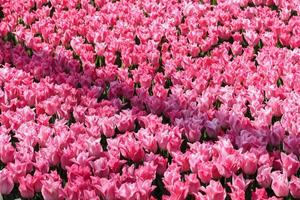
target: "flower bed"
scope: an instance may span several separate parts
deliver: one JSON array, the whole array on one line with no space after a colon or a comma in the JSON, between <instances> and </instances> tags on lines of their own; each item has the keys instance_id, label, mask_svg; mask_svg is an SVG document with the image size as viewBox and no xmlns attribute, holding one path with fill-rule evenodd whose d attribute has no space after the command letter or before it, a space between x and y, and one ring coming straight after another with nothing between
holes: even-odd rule
<instances>
[{"instance_id":1,"label":"flower bed","mask_svg":"<svg viewBox=\"0 0 300 200\"><path fill-rule=\"evenodd\" d=\"M0 0L0 150L0 192L4 200L17 198L54 200L67 199L104 199L111 200L178 199L214 200L231 199L300 199L300 49L300 5L298 0L171 0L49 0Z\"/></svg>"}]
</instances>

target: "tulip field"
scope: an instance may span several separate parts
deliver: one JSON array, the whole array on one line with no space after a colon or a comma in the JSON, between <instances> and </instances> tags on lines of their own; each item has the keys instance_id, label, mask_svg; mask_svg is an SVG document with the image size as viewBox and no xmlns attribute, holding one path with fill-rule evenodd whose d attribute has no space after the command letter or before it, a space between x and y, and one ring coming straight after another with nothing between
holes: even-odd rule
<instances>
[{"instance_id":1,"label":"tulip field","mask_svg":"<svg viewBox=\"0 0 300 200\"><path fill-rule=\"evenodd\" d=\"M285 200L300 199L300 0L0 0L0 200L204 200Z\"/></svg>"}]
</instances>

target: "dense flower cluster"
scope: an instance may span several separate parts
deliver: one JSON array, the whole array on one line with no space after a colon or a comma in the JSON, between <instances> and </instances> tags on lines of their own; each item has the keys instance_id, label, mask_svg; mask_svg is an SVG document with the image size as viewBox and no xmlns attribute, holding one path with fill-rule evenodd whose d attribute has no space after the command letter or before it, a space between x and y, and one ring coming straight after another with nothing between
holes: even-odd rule
<instances>
[{"instance_id":1,"label":"dense flower cluster","mask_svg":"<svg viewBox=\"0 0 300 200\"><path fill-rule=\"evenodd\" d=\"M66 199L75 200L81 199L134 200L158 199L171 200L194 199L198 200L249 199L300 199L300 33L300 0L79 0L0 0L0 122L0 194L6 199L20 198L54 200Z\"/></svg>"}]
</instances>

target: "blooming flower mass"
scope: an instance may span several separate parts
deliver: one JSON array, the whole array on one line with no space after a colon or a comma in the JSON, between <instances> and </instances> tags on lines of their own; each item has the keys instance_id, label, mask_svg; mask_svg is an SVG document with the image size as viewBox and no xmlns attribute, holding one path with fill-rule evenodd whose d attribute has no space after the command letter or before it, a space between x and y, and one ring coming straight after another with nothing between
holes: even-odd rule
<instances>
[{"instance_id":1,"label":"blooming flower mass","mask_svg":"<svg viewBox=\"0 0 300 200\"><path fill-rule=\"evenodd\" d=\"M0 199L93 200L251 200L300 199L300 0L66 0L0 0Z\"/></svg>"}]
</instances>

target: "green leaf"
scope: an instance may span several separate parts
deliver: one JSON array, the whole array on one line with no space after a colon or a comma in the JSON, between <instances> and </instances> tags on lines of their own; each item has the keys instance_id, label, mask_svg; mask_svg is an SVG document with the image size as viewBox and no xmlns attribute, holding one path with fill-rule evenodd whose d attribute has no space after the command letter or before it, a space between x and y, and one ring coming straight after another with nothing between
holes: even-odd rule
<instances>
[{"instance_id":1,"label":"green leaf","mask_svg":"<svg viewBox=\"0 0 300 200\"><path fill-rule=\"evenodd\" d=\"M183 33L181 33L181 28L180 30L179 26L176 26L177 36L179 36Z\"/></svg>"},{"instance_id":2,"label":"green leaf","mask_svg":"<svg viewBox=\"0 0 300 200\"><path fill-rule=\"evenodd\" d=\"M102 94L97 98L97 102L99 102L104 99L107 99L108 98L108 94L109 92L110 86L109 82L106 82L105 88Z\"/></svg>"},{"instance_id":3,"label":"green leaf","mask_svg":"<svg viewBox=\"0 0 300 200\"><path fill-rule=\"evenodd\" d=\"M204 142L205 141L209 141L209 137L206 130L205 129L201 131L201 136L200 141Z\"/></svg>"},{"instance_id":4,"label":"green leaf","mask_svg":"<svg viewBox=\"0 0 300 200\"><path fill-rule=\"evenodd\" d=\"M96 58L95 65L98 69L98 67L102 67L106 65L105 61L105 57L103 56L98 56L97 54Z\"/></svg>"},{"instance_id":5,"label":"green leaf","mask_svg":"<svg viewBox=\"0 0 300 200\"><path fill-rule=\"evenodd\" d=\"M33 200L43 200L42 193L40 192L34 194L36 195L33 197Z\"/></svg>"},{"instance_id":6,"label":"green leaf","mask_svg":"<svg viewBox=\"0 0 300 200\"><path fill-rule=\"evenodd\" d=\"M276 46L278 48L283 48L283 44L281 43L279 39L278 40Z\"/></svg>"},{"instance_id":7,"label":"green leaf","mask_svg":"<svg viewBox=\"0 0 300 200\"><path fill-rule=\"evenodd\" d=\"M9 133L11 137L10 141L12 145L12 146L16 148L16 143L20 142L19 141L18 138L15 137L15 132L11 130Z\"/></svg>"},{"instance_id":8,"label":"green leaf","mask_svg":"<svg viewBox=\"0 0 300 200\"><path fill-rule=\"evenodd\" d=\"M275 116L272 116L271 122L273 126L274 124L275 123L278 121L281 121L282 115L276 115L278 116L274 115Z\"/></svg>"},{"instance_id":9,"label":"green leaf","mask_svg":"<svg viewBox=\"0 0 300 200\"><path fill-rule=\"evenodd\" d=\"M76 5L76 9L79 10L82 8L81 3L79 3Z\"/></svg>"},{"instance_id":10,"label":"green leaf","mask_svg":"<svg viewBox=\"0 0 300 200\"><path fill-rule=\"evenodd\" d=\"M50 11L50 16L49 14L50 18L52 18L55 11L55 8L53 6Z\"/></svg>"},{"instance_id":11,"label":"green leaf","mask_svg":"<svg viewBox=\"0 0 300 200\"><path fill-rule=\"evenodd\" d=\"M249 107L247 105L247 109L244 115L244 116L248 118L252 121L255 119L252 115Z\"/></svg>"},{"instance_id":12,"label":"green leaf","mask_svg":"<svg viewBox=\"0 0 300 200\"><path fill-rule=\"evenodd\" d=\"M272 8L271 9L271 10L276 11L278 11L278 6L274 4L268 7Z\"/></svg>"},{"instance_id":13,"label":"green leaf","mask_svg":"<svg viewBox=\"0 0 300 200\"><path fill-rule=\"evenodd\" d=\"M258 52L263 46L262 40L259 40L258 44L254 47L254 51L256 55Z\"/></svg>"},{"instance_id":14,"label":"green leaf","mask_svg":"<svg viewBox=\"0 0 300 200\"><path fill-rule=\"evenodd\" d=\"M217 0L211 0L211 5L217 5Z\"/></svg>"},{"instance_id":15,"label":"green leaf","mask_svg":"<svg viewBox=\"0 0 300 200\"><path fill-rule=\"evenodd\" d=\"M117 51L116 54L116 58L114 64L118 66L120 69L122 66L122 59L121 52Z\"/></svg>"},{"instance_id":16,"label":"green leaf","mask_svg":"<svg viewBox=\"0 0 300 200\"><path fill-rule=\"evenodd\" d=\"M37 10L37 6L36 2L34 2L34 6L31 8L30 8L29 12L32 12Z\"/></svg>"},{"instance_id":17,"label":"green leaf","mask_svg":"<svg viewBox=\"0 0 300 200\"><path fill-rule=\"evenodd\" d=\"M188 148L188 139L187 138L183 133L182 138L182 142L180 148L181 152L185 153Z\"/></svg>"},{"instance_id":18,"label":"green leaf","mask_svg":"<svg viewBox=\"0 0 300 200\"><path fill-rule=\"evenodd\" d=\"M283 85L283 81L281 77L279 77L276 84L277 84L277 87L279 87Z\"/></svg>"},{"instance_id":19,"label":"green leaf","mask_svg":"<svg viewBox=\"0 0 300 200\"><path fill-rule=\"evenodd\" d=\"M5 164L0 160L0 169L1 171L4 167L5 169Z\"/></svg>"},{"instance_id":20,"label":"green leaf","mask_svg":"<svg viewBox=\"0 0 300 200\"><path fill-rule=\"evenodd\" d=\"M4 38L5 41L9 41L13 43L14 46L16 46L18 42L17 41L16 37L15 37L14 33L10 32L8 32L6 36Z\"/></svg>"},{"instance_id":21,"label":"green leaf","mask_svg":"<svg viewBox=\"0 0 300 200\"><path fill-rule=\"evenodd\" d=\"M213 104L213 106L214 106L216 110L220 110L219 109L222 104L222 102L218 99L217 98Z\"/></svg>"},{"instance_id":22,"label":"green leaf","mask_svg":"<svg viewBox=\"0 0 300 200\"><path fill-rule=\"evenodd\" d=\"M58 118L57 114L54 114L54 116L53 114L49 120L49 123L52 124L54 124L56 119Z\"/></svg>"},{"instance_id":23,"label":"green leaf","mask_svg":"<svg viewBox=\"0 0 300 200\"><path fill-rule=\"evenodd\" d=\"M134 132L137 133L141 128L141 127L137 119L135 119L134 124Z\"/></svg>"},{"instance_id":24,"label":"green leaf","mask_svg":"<svg viewBox=\"0 0 300 200\"><path fill-rule=\"evenodd\" d=\"M152 185L156 186L154 187L156 188L152 191L152 195L157 199L160 199L161 200L163 195L166 194L164 195L169 195L169 193L167 189L166 189L164 184L163 181L163 177L162 175L156 174L156 178L153 180Z\"/></svg>"},{"instance_id":25,"label":"green leaf","mask_svg":"<svg viewBox=\"0 0 300 200\"><path fill-rule=\"evenodd\" d=\"M167 117L163 112L162 117L162 123L165 124L169 124L170 126L171 122L171 121L169 117Z\"/></svg>"},{"instance_id":26,"label":"green leaf","mask_svg":"<svg viewBox=\"0 0 300 200\"><path fill-rule=\"evenodd\" d=\"M107 138L104 134L101 134L101 136L100 143L104 151L107 151L107 145L108 147Z\"/></svg>"},{"instance_id":27,"label":"green leaf","mask_svg":"<svg viewBox=\"0 0 300 200\"><path fill-rule=\"evenodd\" d=\"M38 142L34 147L34 151L37 152L40 150L40 146Z\"/></svg>"},{"instance_id":28,"label":"green leaf","mask_svg":"<svg viewBox=\"0 0 300 200\"><path fill-rule=\"evenodd\" d=\"M70 115L70 117L67 123L67 124L70 128L71 124L77 123L76 122L76 120L73 114L73 112L71 112Z\"/></svg>"},{"instance_id":29,"label":"green leaf","mask_svg":"<svg viewBox=\"0 0 300 200\"><path fill-rule=\"evenodd\" d=\"M172 80L169 78L168 77L165 83L165 88L167 89L171 87L172 86L173 86Z\"/></svg>"},{"instance_id":30,"label":"green leaf","mask_svg":"<svg viewBox=\"0 0 300 200\"><path fill-rule=\"evenodd\" d=\"M32 57L33 53L33 50L30 48L26 48L28 47L25 48L27 53L29 57Z\"/></svg>"},{"instance_id":31,"label":"green leaf","mask_svg":"<svg viewBox=\"0 0 300 200\"><path fill-rule=\"evenodd\" d=\"M243 40L242 43L242 47L245 48L249 46L249 45L244 36L243 34L242 36Z\"/></svg>"},{"instance_id":32,"label":"green leaf","mask_svg":"<svg viewBox=\"0 0 300 200\"><path fill-rule=\"evenodd\" d=\"M134 41L135 39L135 44L138 45L140 45L141 41L140 43L140 40L138 36L135 36Z\"/></svg>"},{"instance_id":33,"label":"green leaf","mask_svg":"<svg viewBox=\"0 0 300 200\"><path fill-rule=\"evenodd\" d=\"M90 4L94 7L96 6L95 1L96 0L90 0Z\"/></svg>"},{"instance_id":34,"label":"green leaf","mask_svg":"<svg viewBox=\"0 0 300 200\"><path fill-rule=\"evenodd\" d=\"M149 17L150 15L145 11L143 11L143 15L146 17Z\"/></svg>"},{"instance_id":35,"label":"green leaf","mask_svg":"<svg viewBox=\"0 0 300 200\"><path fill-rule=\"evenodd\" d=\"M291 16L298 16L298 14L296 10L291 10Z\"/></svg>"},{"instance_id":36,"label":"green leaf","mask_svg":"<svg viewBox=\"0 0 300 200\"><path fill-rule=\"evenodd\" d=\"M0 19L3 19L5 17L3 12L2 9L4 8L0 7Z\"/></svg>"}]
</instances>

